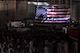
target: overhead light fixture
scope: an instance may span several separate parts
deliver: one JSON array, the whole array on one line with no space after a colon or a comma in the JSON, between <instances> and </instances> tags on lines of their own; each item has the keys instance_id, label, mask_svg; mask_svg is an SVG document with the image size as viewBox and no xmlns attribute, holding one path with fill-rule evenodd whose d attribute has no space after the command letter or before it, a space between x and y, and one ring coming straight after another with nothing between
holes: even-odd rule
<instances>
[{"instance_id":1,"label":"overhead light fixture","mask_svg":"<svg viewBox=\"0 0 80 53\"><path fill-rule=\"evenodd\" d=\"M49 4L46 2L28 2L28 4L39 5L44 5L48 6Z\"/></svg>"},{"instance_id":2,"label":"overhead light fixture","mask_svg":"<svg viewBox=\"0 0 80 53\"><path fill-rule=\"evenodd\" d=\"M32 2L28 2L28 4L32 4Z\"/></svg>"},{"instance_id":3,"label":"overhead light fixture","mask_svg":"<svg viewBox=\"0 0 80 53\"><path fill-rule=\"evenodd\" d=\"M50 5L46 2L44 2L44 5L48 6Z\"/></svg>"}]
</instances>

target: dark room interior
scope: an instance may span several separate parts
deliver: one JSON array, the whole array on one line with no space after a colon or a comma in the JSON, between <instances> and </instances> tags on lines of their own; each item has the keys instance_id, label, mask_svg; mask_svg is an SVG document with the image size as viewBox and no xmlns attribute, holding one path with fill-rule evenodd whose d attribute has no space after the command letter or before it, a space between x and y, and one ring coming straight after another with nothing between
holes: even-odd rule
<instances>
[{"instance_id":1,"label":"dark room interior","mask_svg":"<svg viewBox=\"0 0 80 53\"><path fill-rule=\"evenodd\" d=\"M80 36L79 37L80 33L80 0L0 0L0 53L79 53L78 51L80 47L79 44L80 46L80 40L79 42Z\"/></svg>"}]
</instances>

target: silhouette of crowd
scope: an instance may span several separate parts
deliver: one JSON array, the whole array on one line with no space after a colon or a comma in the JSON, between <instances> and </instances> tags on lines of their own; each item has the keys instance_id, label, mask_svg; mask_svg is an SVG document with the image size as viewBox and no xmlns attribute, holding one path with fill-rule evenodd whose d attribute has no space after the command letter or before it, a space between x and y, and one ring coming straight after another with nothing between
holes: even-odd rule
<instances>
[{"instance_id":1,"label":"silhouette of crowd","mask_svg":"<svg viewBox=\"0 0 80 53\"><path fill-rule=\"evenodd\" d=\"M62 31L58 31L55 29L57 31L52 31L42 30L38 30L34 28L28 29L30 30L23 31L9 30L8 30L6 26L6 29L0 29L0 53L78 53L78 48L77 50L78 45L78 41L70 38L68 33L67 35L66 33ZM19 29L21 29L20 27Z\"/></svg>"}]
</instances>

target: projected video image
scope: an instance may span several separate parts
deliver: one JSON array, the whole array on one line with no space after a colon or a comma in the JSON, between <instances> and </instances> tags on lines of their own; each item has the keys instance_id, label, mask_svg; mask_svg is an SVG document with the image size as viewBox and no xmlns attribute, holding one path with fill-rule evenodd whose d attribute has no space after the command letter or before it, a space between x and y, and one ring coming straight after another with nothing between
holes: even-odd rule
<instances>
[{"instance_id":1,"label":"projected video image","mask_svg":"<svg viewBox=\"0 0 80 53\"><path fill-rule=\"evenodd\" d=\"M50 23L54 22L52 23L57 22L69 22L70 20L70 8L66 7L58 6L50 6L52 7L48 6L49 7L45 6L37 6L36 10L36 14L35 19L40 19L42 23L43 22L52 22Z\"/></svg>"}]
</instances>

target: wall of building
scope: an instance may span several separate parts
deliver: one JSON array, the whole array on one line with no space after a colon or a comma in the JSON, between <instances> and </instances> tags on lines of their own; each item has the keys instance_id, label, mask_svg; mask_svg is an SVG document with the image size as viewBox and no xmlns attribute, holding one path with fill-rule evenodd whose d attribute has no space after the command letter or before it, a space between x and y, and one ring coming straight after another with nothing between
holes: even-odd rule
<instances>
[{"instance_id":1,"label":"wall of building","mask_svg":"<svg viewBox=\"0 0 80 53\"><path fill-rule=\"evenodd\" d=\"M17 1L16 8L16 18L14 19L20 19L21 20L22 19L27 18L27 7L28 9L27 5L27 1Z\"/></svg>"},{"instance_id":2,"label":"wall of building","mask_svg":"<svg viewBox=\"0 0 80 53\"><path fill-rule=\"evenodd\" d=\"M16 6L15 1L0 1L0 26L4 26L4 25L8 19L9 20L10 20L14 18L15 16L15 12Z\"/></svg>"},{"instance_id":3,"label":"wall of building","mask_svg":"<svg viewBox=\"0 0 80 53\"><path fill-rule=\"evenodd\" d=\"M72 5L71 10L71 19L75 21L77 20L76 17L76 9L77 5Z\"/></svg>"},{"instance_id":4,"label":"wall of building","mask_svg":"<svg viewBox=\"0 0 80 53\"><path fill-rule=\"evenodd\" d=\"M78 5L77 3L76 13L77 21L79 21L80 23L80 2Z\"/></svg>"}]
</instances>

